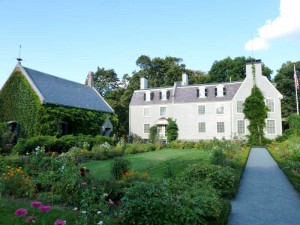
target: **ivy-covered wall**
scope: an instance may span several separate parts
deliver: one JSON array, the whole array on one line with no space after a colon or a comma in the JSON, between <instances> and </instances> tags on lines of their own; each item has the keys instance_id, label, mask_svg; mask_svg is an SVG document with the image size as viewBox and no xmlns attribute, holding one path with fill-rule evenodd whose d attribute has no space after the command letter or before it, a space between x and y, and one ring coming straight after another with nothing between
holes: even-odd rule
<instances>
[{"instance_id":1,"label":"ivy-covered wall","mask_svg":"<svg viewBox=\"0 0 300 225\"><path fill-rule=\"evenodd\" d=\"M86 134L97 135L100 131L100 127L106 118L110 118L114 125L117 123L117 119L115 115L84 109L52 105L41 105L39 98L33 90L28 82L21 72L14 72L5 85L0 94L0 122L16 121L17 123L21 125L21 137L25 138L40 135L58 135L58 122L65 122L69 124L70 133L75 134Z\"/></svg>"},{"instance_id":2,"label":"ivy-covered wall","mask_svg":"<svg viewBox=\"0 0 300 225\"><path fill-rule=\"evenodd\" d=\"M60 122L67 122L70 130L72 134L84 134L99 135L100 127L106 118L114 119L110 114L106 113L77 108L66 107L54 105L48 105L42 105L39 110L40 120L40 125L37 132L41 135L57 135L57 124Z\"/></svg>"},{"instance_id":3,"label":"ivy-covered wall","mask_svg":"<svg viewBox=\"0 0 300 225\"><path fill-rule=\"evenodd\" d=\"M1 91L0 96L0 122L16 121L17 123L21 124L21 137L28 137L33 136L37 134L38 120L38 109L40 105L40 101L38 97L32 89L29 83L26 79L21 72L15 71L6 83Z\"/></svg>"}]
</instances>

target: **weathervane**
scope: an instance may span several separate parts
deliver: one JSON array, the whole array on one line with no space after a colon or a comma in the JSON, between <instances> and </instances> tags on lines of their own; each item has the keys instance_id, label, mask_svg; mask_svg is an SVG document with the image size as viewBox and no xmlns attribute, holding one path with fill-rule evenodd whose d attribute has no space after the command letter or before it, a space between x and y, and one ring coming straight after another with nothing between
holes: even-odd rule
<instances>
[{"instance_id":1,"label":"weathervane","mask_svg":"<svg viewBox=\"0 0 300 225\"><path fill-rule=\"evenodd\" d=\"M19 47L19 56L20 57L16 58L18 62L24 61L23 60L21 57L21 44Z\"/></svg>"}]
</instances>

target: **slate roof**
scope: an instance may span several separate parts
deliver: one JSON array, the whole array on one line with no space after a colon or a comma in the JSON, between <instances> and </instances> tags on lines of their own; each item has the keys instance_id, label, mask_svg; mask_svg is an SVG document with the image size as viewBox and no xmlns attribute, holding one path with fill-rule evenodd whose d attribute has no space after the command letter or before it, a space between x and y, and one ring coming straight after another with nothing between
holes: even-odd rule
<instances>
[{"instance_id":1,"label":"slate roof","mask_svg":"<svg viewBox=\"0 0 300 225\"><path fill-rule=\"evenodd\" d=\"M145 105L161 104L182 103L202 102L223 101L228 101L232 99L240 87L243 82L234 82L230 83L221 83L226 89L226 95L222 97L215 97L215 87L220 84L203 84L183 86L176 88L175 96L172 96L173 91L174 87L157 88L142 90L136 90L133 94L130 105L132 106ZM200 86L204 86L208 89L208 94L206 98L197 98L197 90ZM170 98L167 100L159 100L159 92L164 89L171 90ZM146 91L150 91L154 93L153 101L144 101L144 94Z\"/></svg>"},{"instance_id":2,"label":"slate roof","mask_svg":"<svg viewBox=\"0 0 300 225\"><path fill-rule=\"evenodd\" d=\"M61 78L41 72L28 68L22 67L20 63L19 65L17 65L28 79L31 85L36 92L39 96L41 100L42 104L53 104L63 106L73 107L86 109L98 111L103 112L114 113L114 111L95 89L88 86Z\"/></svg>"}]
</instances>

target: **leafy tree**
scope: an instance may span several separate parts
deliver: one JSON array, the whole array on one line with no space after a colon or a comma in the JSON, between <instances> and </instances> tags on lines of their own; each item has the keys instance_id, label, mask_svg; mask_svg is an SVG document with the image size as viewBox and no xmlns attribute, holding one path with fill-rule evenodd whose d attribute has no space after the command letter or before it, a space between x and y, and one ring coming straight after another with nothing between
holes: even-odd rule
<instances>
[{"instance_id":1,"label":"leafy tree","mask_svg":"<svg viewBox=\"0 0 300 225\"><path fill-rule=\"evenodd\" d=\"M208 73L210 77L210 82L221 82L236 81L244 79L246 75L245 66L247 60L251 60L251 58L239 57L232 59L229 57L219 61L216 60L213 64L209 72ZM263 64L262 67L262 71L263 75L268 77L269 81L271 78L272 70Z\"/></svg>"},{"instance_id":2,"label":"leafy tree","mask_svg":"<svg viewBox=\"0 0 300 225\"><path fill-rule=\"evenodd\" d=\"M181 64L182 60L181 58L172 57L168 56L163 59L164 58L157 57L152 59L148 56L142 55L137 59L136 64L141 70L137 72L136 73L141 77L143 76L148 78L148 83L150 87L172 86L175 82L181 80L181 76L184 71L185 73L185 65Z\"/></svg>"},{"instance_id":3,"label":"leafy tree","mask_svg":"<svg viewBox=\"0 0 300 225\"><path fill-rule=\"evenodd\" d=\"M104 68L100 68L98 67L96 72L94 75L94 85L95 89L99 92L101 96L106 97L106 93L107 94L114 90L118 88L119 84L119 79L116 72L112 69L107 70Z\"/></svg>"},{"instance_id":4,"label":"leafy tree","mask_svg":"<svg viewBox=\"0 0 300 225\"><path fill-rule=\"evenodd\" d=\"M282 64L281 68L278 70L276 75L274 79L277 85L276 86L277 90L283 95L283 98L281 102L282 108L282 117L285 118L289 117L292 113L296 112L296 95L294 79L294 64L295 66L297 71L300 71L300 61L293 63L290 61L287 62ZM299 98L299 94L298 92L298 96ZM298 75L299 77L299 72Z\"/></svg>"},{"instance_id":5,"label":"leafy tree","mask_svg":"<svg viewBox=\"0 0 300 225\"><path fill-rule=\"evenodd\" d=\"M178 137L178 127L175 119L174 121L172 118L168 118L168 123L166 127L166 131L167 141L170 142L176 140Z\"/></svg>"},{"instance_id":6,"label":"leafy tree","mask_svg":"<svg viewBox=\"0 0 300 225\"><path fill-rule=\"evenodd\" d=\"M186 72L186 73L189 77L189 84L204 84L209 82L210 81L210 77L204 72L200 70L191 70L187 69Z\"/></svg>"},{"instance_id":7,"label":"leafy tree","mask_svg":"<svg viewBox=\"0 0 300 225\"><path fill-rule=\"evenodd\" d=\"M264 144L265 140L264 132L265 122L266 117L267 119L268 113L268 109L264 101L264 97L260 89L255 85L254 85L251 91L251 95L245 99L244 107L243 112L245 116L245 118L249 120L251 122L248 126L248 128L250 133L249 138L249 143L253 145L260 145Z\"/></svg>"},{"instance_id":8,"label":"leafy tree","mask_svg":"<svg viewBox=\"0 0 300 225\"><path fill-rule=\"evenodd\" d=\"M300 135L300 116L295 113L291 114L288 118L289 128L289 133L294 133L298 135Z\"/></svg>"}]
</instances>

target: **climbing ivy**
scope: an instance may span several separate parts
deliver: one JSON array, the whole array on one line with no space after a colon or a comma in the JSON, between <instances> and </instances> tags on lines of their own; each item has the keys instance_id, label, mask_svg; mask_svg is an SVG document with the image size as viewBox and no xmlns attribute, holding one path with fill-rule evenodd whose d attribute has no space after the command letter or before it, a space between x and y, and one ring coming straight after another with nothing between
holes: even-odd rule
<instances>
[{"instance_id":1,"label":"climbing ivy","mask_svg":"<svg viewBox=\"0 0 300 225\"><path fill-rule=\"evenodd\" d=\"M35 93L31 88L29 83L22 74L20 71L15 71L6 83L2 89L0 96L0 122L16 121L17 123L21 124L21 137L28 137L36 135L38 124L38 114L40 102L38 97Z\"/></svg>"},{"instance_id":2,"label":"climbing ivy","mask_svg":"<svg viewBox=\"0 0 300 225\"><path fill-rule=\"evenodd\" d=\"M88 134L95 135L100 133L100 126L106 118L110 118L114 125L118 122L116 116L106 113L90 110L70 107L66 107L48 104L46 105L41 105L39 98L33 90L28 82L21 72L16 71L11 76L3 88L0 94L0 122L16 121L17 123L21 125L21 132L20 136L24 138L32 137L38 135L58 135L58 122L66 122L68 123L73 134Z\"/></svg>"},{"instance_id":3,"label":"climbing ivy","mask_svg":"<svg viewBox=\"0 0 300 225\"><path fill-rule=\"evenodd\" d=\"M250 124L249 123L248 129L250 133L249 138L249 143L252 145L262 145L264 144L266 140L264 134L264 128L266 124L265 121L268 115L268 109L264 101L264 97L260 89L255 85L254 85L251 91L251 95L245 99L244 107L243 112L245 114L245 118L249 120Z\"/></svg>"}]
</instances>

